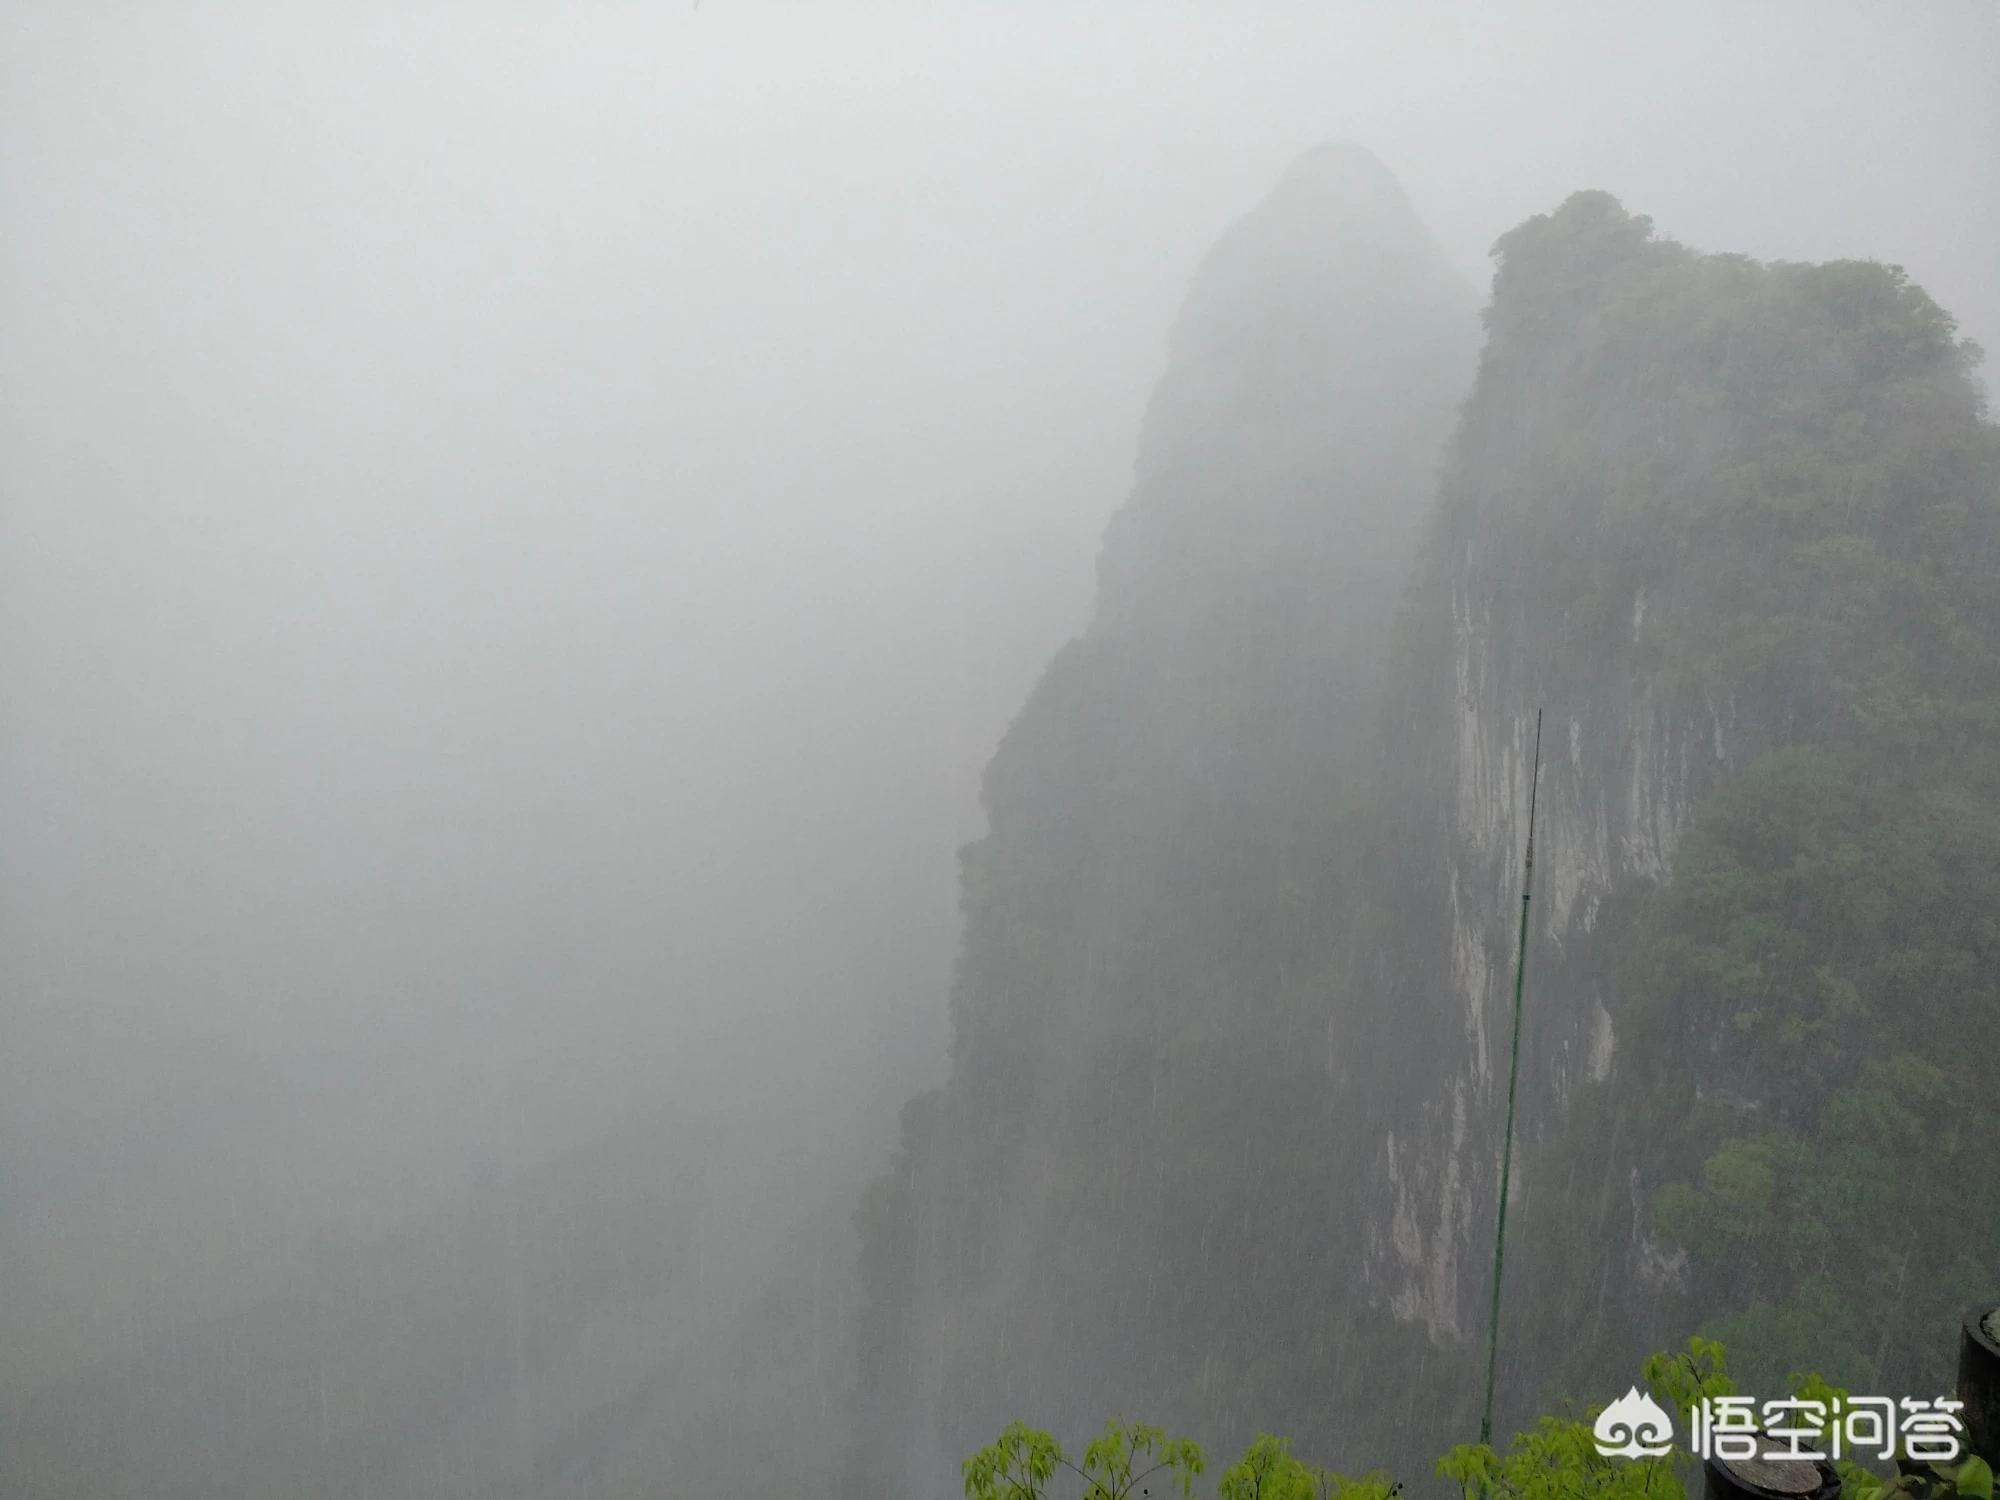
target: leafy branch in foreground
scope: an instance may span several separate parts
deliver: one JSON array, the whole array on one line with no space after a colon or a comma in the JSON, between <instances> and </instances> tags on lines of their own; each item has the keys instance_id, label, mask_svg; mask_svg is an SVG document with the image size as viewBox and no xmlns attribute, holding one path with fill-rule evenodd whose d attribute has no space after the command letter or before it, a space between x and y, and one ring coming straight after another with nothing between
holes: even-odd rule
<instances>
[{"instance_id":1,"label":"leafy branch in foreground","mask_svg":"<svg viewBox=\"0 0 2000 1500\"><path fill-rule=\"evenodd\" d=\"M1529 1430L1516 1435L1504 1456L1485 1445L1459 1445L1438 1461L1437 1473L1458 1482L1465 1500L1640 1500L1675 1500L1687 1491L1696 1459L1678 1446L1659 1458L1611 1461L1597 1451L1593 1427L1599 1408L1577 1418L1544 1416ZM1884 1477L1848 1458L1833 1463L1841 1479L1841 1500L1993 1500L1991 1468L1976 1456L1950 1466L1915 1462L1899 1456L1896 1473ZM1682 1431L1691 1430L1694 1410L1700 1402L1738 1394L1737 1383L1728 1375L1724 1345L1696 1336L1679 1355L1654 1354L1642 1365L1646 1385L1662 1406L1678 1414ZM1810 1373L1792 1378L1792 1395L1831 1411L1847 1401L1849 1393ZM1825 1421L1805 1412L1798 1419L1824 1431Z\"/></svg>"},{"instance_id":2,"label":"leafy branch in foreground","mask_svg":"<svg viewBox=\"0 0 2000 1500\"><path fill-rule=\"evenodd\" d=\"M1302 1462L1290 1453L1287 1439L1259 1433L1240 1460L1220 1476L1218 1500L1392 1500L1402 1488L1377 1470L1356 1479Z\"/></svg>"},{"instance_id":3,"label":"leafy branch in foreground","mask_svg":"<svg viewBox=\"0 0 2000 1500\"><path fill-rule=\"evenodd\" d=\"M1882 1476L1846 1458L1833 1461L1841 1479L1841 1500L1993 1500L1993 1476L1990 1466L1975 1454L1954 1465L1913 1460L1898 1453L1895 1474ZM1796 1396L1825 1404L1830 1410L1836 1402L1845 1404L1851 1393L1829 1384L1815 1374L1796 1381Z\"/></svg>"},{"instance_id":4,"label":"leafy branch in foreground","mask_svg":"<svg viewBox=\"0 0 2000 1500\"><path fill-rule=\"evenodd\" d=\"M1171 1437L1161 1428L1112 1420L1101 1435L1086 1446L1080 1465L1070 1459L1053 1435L1018 1422L1010 1424L995 1443L969 1457L962 1466L967 1500L1047 1500L1050 1484L1063 1470L1080 1480L1082 1500L1125 1500L1134 1494L1150 1494L1147 1482L1160 1475L1162 1483L1191 1498L1193 1481L1205 1468L1204 1452L1192 1439Z\"/></svg>"},{"instance_id":5,"label":"leafy branch in foreground","mask_svg":"<svg viewBox=\"0 0 2000 1500\"><path fill-rule=\"evenodd\" d=\"M1503 1453L1486 1444L1457 1445L1437 1461L1436 1473L1459 1484L1464 1500L1679 1500L1686 1492L1697 1460L1678 1446L1658 1458L1612 1459L1599 1453L1593 1427L1601 1407L1567 1415L1546 1415L1514 1437ZM1191 1438L1170 1438L1162 1429L1113 1421L1074 1463L1052 1435L1017 1422L963 1464L967 1500L1050 1500L1052 1484L1074 1477L1081 1500L1122 1500L1150 1493L1154 1479L1192 1500L1194 1482L1207 1467L1202 1450ZM1403 1486L1379 1470L1354 1478L1302 1462L1283 1438L1259 1433L1239 1460L1219 1475L1216 1500L1397 1500ZM1842 1500L1994 1500L1992 1470L1974 1456L1950 1467L1898 1459L1896 1472L1885 1477L1849 1460L1838 1461ZM1677 1413L1684 1432L1700 1402L1738 1394L1721 1343L1696 1336L1681 1353L1652 1355L1643 1365L1645 1384L1662 1407ZM1793 1379L1793 1395L1831 1407L1849 1395L1813 1374Z\"/></svg>"}]
</instances>

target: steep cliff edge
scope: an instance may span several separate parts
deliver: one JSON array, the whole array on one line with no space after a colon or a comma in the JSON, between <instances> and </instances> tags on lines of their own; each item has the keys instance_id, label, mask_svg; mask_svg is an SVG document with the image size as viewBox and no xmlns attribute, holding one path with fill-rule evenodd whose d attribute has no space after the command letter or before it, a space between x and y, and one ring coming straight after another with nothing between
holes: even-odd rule
<instances>
[{"instance_id":1,"label":"steep cliff edge","mask_svg":"<svg viewBox=\"0 0 2000 1500\"><path fill-rule=\"evenodd\" d=\"M2000 1283L1995 1189L2000 1123L1972 1054L2000 1034L1993 982L1999 792L1992 732L2000 702L2000 463L1953 322L1894 266L1772 264L1689 251L1600 193L1584 193L1501 239L1481 373L1463 418L1412 604L1412 721L1391 728L1430 747L1419 795L1442 812L1444 940L1417 993L1435 999L1438 1068L1418 1116L1389 1142L1376 1255L1401 1309L1447 1343L1484 1319L1533 710L1546 709L1530 1008L1525 1029L1521 1241L1509 1258L1509 1387L1523 1404L1555 1382L1585 1394L1643 1347L1702 1326L1734 1338L1745 1376L1773 1385L1806 1366L1869 1389L1939 1390L1953 1309Z\"/></svg>"},{"instance_id":2,"label":"steep cliff edge","mask_svg":"<svg viewBox=\"0 0 2000 1500\"><path fill-rule=\"evenodd\" d=\"M1194 1417L1217 1403L1245 1422L1292 1385L1292 1361L1227 1348L1230 1327L1284 1320L1337 1260L1321 1241L1350 1235L1321 1156L1340 1135L1341 1076L1354 1066L1324 1008L1352 901L1354 785L1367 774L1397 594L1435 488L1438 453L1472 369L1477 330L1473 293L1453 275L1388 172L1358 147L1326 146L1300 159L1265 202L1224 236L1196 274L1142 436L1132 496L1107 530L1094 621L1052 664L995 754L983 788L990 833L964 853L965 938L954 996L951 1082L908 1110L901 1159L861 1211L868 1296L855 1494L949 1487L956 1458L1014 1414L1097 1423L1106 1407ZM1337 1343L1299 1322L1300 1350Z\"/></svg>"},{"instance_id":3,"label":"steep cliff edge","mask_svg":"<svg viewBox=\"0 0 2000 1500\"><path fill-rule=\"evenodd\" d=\"M2000 1119L1978 1060L2000 1023L2000 469L2000 452L1950 319L1892 266L1763 264L1678 246L1603 193L1584 193L1502 237L1477 378L1456 422L1467 305L1378 165L1356 151L1311 156L1202 268L1145 432L1134 495L1106 535L1097 617L1041 681L988 771L989 837L967 851L951 1081L908 1108L900 1157L861 1209L866 1307L853 1493L928 1493L1010 1417L1079 1432L1118 1412L1179 1425L1224 1448L1264 1426L1337 1465L1417 1464L1471 1431L1489 1282L1532 721L1545 710L1538 866L1500 1419L1511 1422L1560 1391L1590 1397L1638 1351L1702 1327L1738 1337L1745 1374L1768 1385L1809 1364L1863 1389L1939 1390L1940 1319L2000 1285Z\"/></svg>"}]
</instances>

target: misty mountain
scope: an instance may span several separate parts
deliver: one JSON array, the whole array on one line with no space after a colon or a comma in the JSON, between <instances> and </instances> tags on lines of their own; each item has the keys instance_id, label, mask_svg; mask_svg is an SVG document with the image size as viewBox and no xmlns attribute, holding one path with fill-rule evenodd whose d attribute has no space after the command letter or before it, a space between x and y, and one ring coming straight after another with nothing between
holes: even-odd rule
<instances>
[{"instance_id":1,"label":"misty mountain","mask_svg":"<svg viewBox=\"0 0 2000 1500\"><path fill-rule=\"evenodd\" d=\"M1326 1360L1339 1358L1362 1240L1340 1164L1361 1126L1352 1082L1380 1065L1346 1045L1334 992L1366 872L1358 855L1398 596L1435 489L1439 454L1473 366L1474 294L1450 272L1389 173L1358 147L1311 152L1215 247L1194 279L1141 440L1133 494L1106 532L1092 625L1057 657L1009 730L984 780L990 834L963 854L966 934L954 991L951 1082L906 1109L901 1157L862 1206L866 1295L856 1493L921 1491L1010 1417L1093 1426L1113 1409L1232 1431L1247 1421L1313 1436Z\"/></svg>"},{"instance_id":2,"label":"misty mountain","mask_svg":"<svg viewBox=\"0 0 2000 1500\"><path fill-rule=\"evenodd\" d=\"M1502 1421L1598 1388L1637 1354L1700 1327L1737 1337L1743 1367L1771 1383L1810 1367L1870 1389L1942 1389L1953 1311L1993 1285L1995 1119L1964 1039L1993 1035L1995 833L2000 453L1951 319L1893 266L1768 264L1685 249L1602 193L1582 193L1501 238L1476 381L1444 443L1465 374L1466 300L1377 164L1341 148L1309 156L1203 266L1150 414L1133 497L1106 534L1094 623L1051 664L987 772L990 836L964 853L966 936L954 993L951 1081L905 1109L900 1155L864 1201L862 1408L848 1494L928 1493L1009 1419L1081 1434L1117 1413L1167 1423L1228 1452L1263 1427L1338 1468L1415 1471L1477 1424L1535 713L1545 714Z\"/></svg>"},{"instance_id":3,"label":"misty mountain","mask_svg":"<svg viewBox=\"0 0 2000 1500\"><path fill-rule=\"evenodd\" d=\"M1531 717L1545 709L1530 993L1523 1038L1522 1240L1510 1249L1507 1336L1515 1414L1540 1390L1597 1391L1641 1352L1702 1328L1727 1340L1746 1388L1771 1389L1808 1368L1855 1390L1948 1390L1953 1327L1999 1280L2000 1122L1977 1056L2000 1019L1993 912L2000 869L2000 767L1992 734L2000 689L2000 445L1952 318L1894 265L1761 263L1677 245L1604 194L1583 193L1501 238L1482 372L1461 424L1413 602L1410 718L1388 729L1426 747L1405 760L1444 858L1430 872L1429 964L1417 964L1424 1108L1396 1133L1382 1253L1416 1322L1449 1347L1479 1326L1492 1215L1494 1087L1502 1081Z\"/></svg>"},{"instance_id":4,"label":"misty mountain","mask_svg":"<svg viewBox=\"0 0 2000 1500\"><path fill-rule=\"evenodd\" d=\"M1269 4L450 6L25 4L0 9L0 1496L42 1500L774 1500L955 1495L961 1456L1017 1416L1079 1439L1114 1414L1184 1427L1222 1460L1258 1427L1351 1471L1382 1463L1425 1493L1438 1447L1471 1434L1487 1294L1532 722L1545 710L1540 835L1500 1381L1501 1423L1627 1388L1631 1356L1706 1329L1759 1392L1805 1363L1861 1388L1934 1388L1945 1313L1995 1298L1994 1005L1994 441L1959 331L2000 331L2000 14L1978 0L1899 6Z\"/></svg>"}]
</instances>

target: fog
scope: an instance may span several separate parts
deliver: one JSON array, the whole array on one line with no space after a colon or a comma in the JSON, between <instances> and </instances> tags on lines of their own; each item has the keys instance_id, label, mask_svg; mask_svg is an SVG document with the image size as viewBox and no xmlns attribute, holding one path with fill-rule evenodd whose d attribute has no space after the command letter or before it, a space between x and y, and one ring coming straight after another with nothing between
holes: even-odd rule
<instances>
[{"instance_id":1,"label":"fog","mask_svg":"<svg viewBox=\"0 0 2000 1500\"><path fill-rule=\"evenodd\" d=\"M1316 141L1362 141L1393 170L1455 264L1483 287L1492 240L1581 187L1605 187L1688 243L1776 258L1896 261L1990 347L2000 336L2000 25L1982 4L1385 5L538 5L488 7L22 5L0 15L0 828L0 1026L0 1402L24 1408L143 1351L146 1340L308 1278L315 1240L373 1243L460 1211L486 1172L510 1177L612 1136L730 1164L700 1226L710 1302L752 1298L803 1224L838 1225L888 1150L903 1099L943 1078L960 845L980 832L979 772L1049 655L1085 621L1099 534L1127 491L1140 420L1190 273L1214 237Z\"/></svg>"}]
</instances>

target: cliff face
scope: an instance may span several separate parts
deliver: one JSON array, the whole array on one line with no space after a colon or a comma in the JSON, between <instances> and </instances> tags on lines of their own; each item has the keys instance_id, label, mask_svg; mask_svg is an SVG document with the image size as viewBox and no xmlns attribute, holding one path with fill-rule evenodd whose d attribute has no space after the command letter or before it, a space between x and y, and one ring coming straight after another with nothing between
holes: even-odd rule
<instances>
[{"instance_id":1,"label":"cliff face","mask_svg":"<svg viewBox=\"0 0 2000 1500\"><path fill-rule=\"evenodd\" d=\"M1588 1396L1639 1353L1704 1326L1746 1342L1744 1368L1771 1383L1812 1364L1857 1386L1931 1389L1950 1307L2000 1283L1991 1223L2000 1122L1959 1038L2000 1035L2000 932L1985 915L2000 896L2000 462L1951 321L1891 266L1773 266L1686 250L1592 192L1502 238L1478 375L1446 440L1466 365L1467 303L1378 165L1345 148L1309 156L1201 269L1146 428L1133 497L1107 533L1095 621L1052 665L996 755L985 787L991 834L967 851L951 1082L907 1111L901 1155L860 1212L866 1305L854 1493L927 1492L1011 1418L1080 1433L1117 1411L1183 1427L1224 1448L1262 1426L1339 1466L1419 1465L1471 1430L1489 1281L1535 710L1545 717L1500 1420L1523 1419L1556 1388Z\"/></svg>"},{"instance_id":2,"label":"cliff face","mask_svg":"<svg viewBox=\"0 0 2000 1500\"><path fill-rule=\"evenodd\" d=\"M1508 1374L1520 1417L1551 1380L1586 1390L1650 1347L1706 1324L1751 1341L1738 1357L1773 1382L1802 1366L1841 1364L1858 1383L1936 1380L1919 1335L1883 1333L1867 1353L1798 1330L1820 1316L1844 1328L1932 1318L2000 1271L1974 1235L1939 1249L1919 1281L1897 1260L1894 1306L1864 1289L1881 1272L1861 1204L1951 1214L1938 1158L1993 1138L1993 1116L1945 1035L1992 1035L1991 990L1965 976L1989 946L1978 917L1988 814L1956 826L1942 807L1990 809L1995 789L1982 739L1995 685L1993 437L1948 318L1889 266L1763 264L1687 251L1602 194L1584 194L1502 238L1480 374L1462 418L1410 599L1398 710L1385 726L1384 754L1409 766L1391 802L1425 853L1395 867L1401 904L1369 929L1383 945L1414 929L1433 938L1384 989L1425 1036L1402 1104L1388 1103L1366 1264L1396 1313L1447 1349L1484 1331L1535 711L1544 711L1514 1248L1509 1261ZM1849 1112L1875 1107L1877 1095L1942 1103L1898 1150L1854 1177ZM1754 1179L1748 1200L1726 1188L1740 1166Z\"/></svg>"},{"instance_id":3,"label":"cliff face","mask_svg":"<svg viewBox=\"0 0 2000 1500\"><path fill-rule=\"evenodd\" d=\"M1359 834L1349 789L1368 776L1398 592L1435 489L1438 454L1474 361L1475 308L1382 166L1356 147L1312 152L1216 246L1196 275L1144 428L1132 495L1106 533L1093 623L1054 661L995 754L984 788L990 833L964 853L965 939L953 1001L952 1081L906 1113L902 1158L861 1212L868 1297L855 1493L925 1492L950 1483L956 1458L1016 1414L1095 1426L1110 1408L1194 1417L1224 1393L1238 1421L1256 1411L1251 1384L1290 1383L1282 1362L1227 1345L1228 1322L1267 1325L1337 1270L1354 1226L1336 1206L1339 1079L1357 1065L1326 1002L1352 912Z\"/></svg>"},{"instance_id":4,"label":"cliff face","mask_svg":"<svg viewBox=\"0 0 2000 1500\"><path fill-rule=\"evenodd\" d=\"M1384 1143L1384 1191L1369 1269L1386 1280L1396 1313L1446 1343L1482 1330L1489 1279L1536 712L1543 711L1533 926L1535 990L1526 1032L1523 1123L1530 1137L1559 1127L1577 1085L1605 1083L1617 1058L1613 957L1594 939L1606 900L1637 885L1667 881L1692 810L1741 748L1735 703L1682 688L1659 643L1664 621L1694 607L1682 569L1693 553L1645 555L1646 536L1608 540L1607 532L1652 514L1655 491L1685 486L1726 439L1727 409L1712 406L1682 425L1632 389L1607 398L1605 364L1643 367L1661 356L1652 327L1603 332L1623 277L1688 260L1600 194L1586 194L1504 240L1479 381L1462 419L1412 598L1407 692L1420 717L1389 729L1394 740L1415 741L1425 776L1405 792L1439 818L1437 856L1404 873L1430 907L1436 946L1416 989L1445 1012L1424 1055L1442 1064L1420 1091L1422 1110Z\"/></svg>"}]
</instances>

